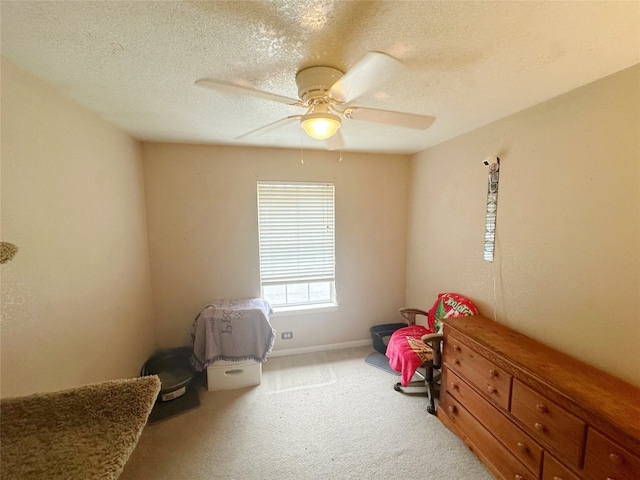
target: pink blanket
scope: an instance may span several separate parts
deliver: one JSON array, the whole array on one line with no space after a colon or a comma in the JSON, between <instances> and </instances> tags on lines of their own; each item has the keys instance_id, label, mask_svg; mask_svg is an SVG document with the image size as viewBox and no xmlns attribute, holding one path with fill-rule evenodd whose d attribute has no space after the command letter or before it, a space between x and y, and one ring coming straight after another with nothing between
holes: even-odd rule
<instances>
[{"instance_id":1,"label":"pink blanket","mask_svg":"<svg viewBox=\"0 0 640 480\"><path fill-rule=\"evenodd\" d=\"M423 326L417 325L412 325L395 331L392 335L387 346L386 355L389 359L389 365L395 370L401 373L401 384L406 387L409 383L418 367L432 358L432 350L424 343L419 339L424 335L430 333L428 329Z\"/></svg>"}]
</instances>

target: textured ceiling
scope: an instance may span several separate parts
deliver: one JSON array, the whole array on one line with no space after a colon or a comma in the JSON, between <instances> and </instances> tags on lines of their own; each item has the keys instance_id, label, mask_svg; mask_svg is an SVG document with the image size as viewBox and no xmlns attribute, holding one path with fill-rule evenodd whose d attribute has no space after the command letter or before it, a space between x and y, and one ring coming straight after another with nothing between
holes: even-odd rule
<instances>
[{"instance_id":1,"label":"textured ceiling","mask_svg":"<svg viewBox=\"0 0 640 480\"><path fill-rule=\"evenodd\" d=\"M312 65L327 65L346 71L368 51L382 51L402 60L405 69L353 103L363 106L436 116L436 123L425 132L345 119L342 130L346 150L377 152L414 153L640 62L640 2L609 1L565 2L473 2L288 0L284 1L213 1L209 2L161 1L2 1L0 5L2 54L50 83L134 137L149 141L324 148L323 142L305 137L296 122L262 135L236 140L237 136L290 115L304 113L303 109L252 97L217 92L194 86L196 80L207 77L235 83L297 99L295 72Z\"/></svg>"}]
</instances>

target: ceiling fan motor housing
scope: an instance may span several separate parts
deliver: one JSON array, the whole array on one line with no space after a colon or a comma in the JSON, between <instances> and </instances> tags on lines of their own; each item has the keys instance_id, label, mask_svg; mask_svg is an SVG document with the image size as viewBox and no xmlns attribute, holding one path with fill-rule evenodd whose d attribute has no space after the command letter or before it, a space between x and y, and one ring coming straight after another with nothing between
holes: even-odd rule
<instances>
[{"instance_id":1,"label":"ceiling fan motor housing","mask_svg":"<svg viewBox=\"0 0 640 480\"><path fill-rule=\"evenodd\" d=\"M328 91L334 83L343 76L343 72L335 68L323 66L314 66L303 69L296 74L296 83L298 87L298 94L300 99L307 103L315 99L324 99Z\"/></svg>"}]
</instances>

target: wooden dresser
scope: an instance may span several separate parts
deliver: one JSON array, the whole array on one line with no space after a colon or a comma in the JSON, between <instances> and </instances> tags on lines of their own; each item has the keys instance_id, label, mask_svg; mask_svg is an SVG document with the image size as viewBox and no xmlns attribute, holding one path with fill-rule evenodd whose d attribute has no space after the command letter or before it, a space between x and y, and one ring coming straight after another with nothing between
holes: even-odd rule
<instances>
[{"instance_id":1,"label":"wooden dresser","mask_svg":"<svg viewBox=\"0 0 640 480\"><path fill-rule=\"evenodd\" d=\"M513 480L541 479L546 480L640 480L640 389L512 330L494 321L481 316L454 318L445 320L443 360L440 401L437 411L438 418L462 439L497 478Z\"/></svg>"}]
</instances>

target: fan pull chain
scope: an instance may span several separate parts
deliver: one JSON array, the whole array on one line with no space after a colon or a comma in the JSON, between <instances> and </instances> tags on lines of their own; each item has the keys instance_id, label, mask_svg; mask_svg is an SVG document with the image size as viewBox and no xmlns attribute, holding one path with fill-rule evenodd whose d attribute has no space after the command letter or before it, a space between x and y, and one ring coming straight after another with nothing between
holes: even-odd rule
<instances>
[{"instance_id":1,"label":"fan pull chain","mask_svg":"<svg viewBox=\"0 0 640 480\"><path fill-rule=\"evenodd\" d=\"M300 141L300 161L301 165L304 165L303 146L303 141L302 130L300 129L299 135Z\"/></svg>"}]
</instances>

